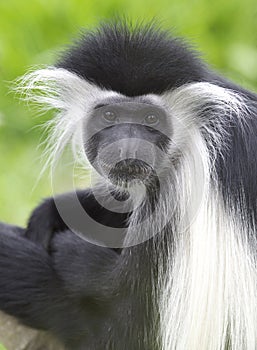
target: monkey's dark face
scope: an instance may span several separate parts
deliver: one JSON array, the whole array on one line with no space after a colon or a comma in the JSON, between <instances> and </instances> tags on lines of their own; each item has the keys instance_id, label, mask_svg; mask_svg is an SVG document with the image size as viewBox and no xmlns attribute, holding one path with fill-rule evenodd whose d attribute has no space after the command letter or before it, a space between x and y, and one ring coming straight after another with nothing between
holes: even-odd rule
<instances>
[{"instance_id":1,"label":"monkey's dark face","mask_svg":"<svg viewBox=\"0 0 257 350\"><path fill-rule=\"evenodd\" d=\"M86 123L84 136L85 144L85 151L90 162L100 175L108 179L115 184L119 184L123 185L133 180L147 181L154 173L156 168L160 167L167 148L169 143L169 137L165 135L171 135L171 127L168 122L167 114L164 108L158 106L150 103L140 102L131 99L120 102L107 102L99 104L95 107L92 114Z\"/></svg>"}]
</instances>

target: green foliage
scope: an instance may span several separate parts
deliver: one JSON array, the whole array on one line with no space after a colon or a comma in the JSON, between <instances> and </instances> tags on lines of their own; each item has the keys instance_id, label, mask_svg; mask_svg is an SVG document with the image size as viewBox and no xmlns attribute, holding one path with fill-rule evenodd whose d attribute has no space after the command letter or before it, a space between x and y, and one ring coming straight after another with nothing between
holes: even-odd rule
<instances>
[{"instance_id":1,"label":"green foliage","mask_svg":"<svg viewBox=\"0 0 257 350\"><path fill-rule=\"evenodd\" d=\"M56 57L56 52L62 50L79 31L81 27L93 28L99 20L126 15L134 21L155 18L161 22L164 28L172 28L176 35L187 37L202 52L205 59L212 65L231 78L248 87L257 88L257 5L256 0L218 0L214 1L204 0L145 0L141 1L135 0L50 0L22 0L1 0L0 5L0 160L1 167L0 178L0 219L16 223L23 224L30 210L44 196L52 194L47 176L33 189L42 166L38 159L41 152L36 148L43 130L34 127L46 120L49 116L35 118L36 113L28 110L27 106L21 104L9 90L8 82L25 73L27 69L34 65L47 64L53 63Z\"/></svg>"},{"instance_id":2,"label":"green foliage","mask_svg":"<svg viewBox=\"0 0 257 350\"><path fill-rule=\"evenodd\" d=\"M6 349L1 343L0 346L0 350L6 350Z\"/></svg>"}]
</instances>

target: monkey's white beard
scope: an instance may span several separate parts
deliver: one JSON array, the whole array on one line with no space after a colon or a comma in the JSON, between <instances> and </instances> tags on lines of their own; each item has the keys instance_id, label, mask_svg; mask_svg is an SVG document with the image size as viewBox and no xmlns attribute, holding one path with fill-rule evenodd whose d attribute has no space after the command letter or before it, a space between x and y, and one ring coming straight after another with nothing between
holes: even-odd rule
<instances>
[{"instance_id":1,"label":"monkey's white beard","mask_svg":"<svg viewBox=\"0 0 257 350\"><path fill-rule=\"evenodd\" d=\"M169 268L164 276L160 304L162 343L163 350L183 350L187 349L194 350L224 350L229 343L229 349L237 350L242 349L252 350L256 349L257 335L257 290L256 285L257 277L255 264L247 246L246 237L244 230L233 216L229 217L225 212L218 194L212 193L202 206L192 225L177 238L175 256L169 255Z\"/></svg>"},{"instance_id":2,"label":"monkey's white beard","mask_svg":"<svg viewBox=\"0 0 257 350\"><path fill-rule=\"evenodd\" d=\"M159 291L161 291L160 300L161 341L163 350L256 350L257 338L257 274L256 263L249 247L247 240L249 236L249 227L241 222L233 207L230 212L224 208L223 201L215 181L210 180L211 167L208 152L203 138L196 132L191 141L195 142L200 149L201 158L205 171L205 183L202 189L198 187L202 185L197 178L197 154L191 147L191 153L186 158L186 170L182 164L181 173L181 197L180 202L182 218L177 224L176 231L173 235L173 249L169 251L167 268L160 281ZM191 198L198 198L201 193L201 202L196 212L194 207L196 203L188 201L188 189L191 189Z\"/></svg>"}]
</instances>

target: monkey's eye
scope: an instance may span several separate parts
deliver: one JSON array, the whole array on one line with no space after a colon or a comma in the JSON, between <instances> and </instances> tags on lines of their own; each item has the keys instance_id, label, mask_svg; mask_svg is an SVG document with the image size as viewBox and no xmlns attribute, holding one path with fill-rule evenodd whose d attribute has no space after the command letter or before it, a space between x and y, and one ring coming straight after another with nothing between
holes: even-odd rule
<instances>
[{"instance_id":1,"label":"monkey's eye","mask_svg":"<svg viewBox=\"0 0 257 350\"><path fill-rule=\"evenodd\" d=\"M111 111L108 111L104 112L103 118L108 122L110 123L111 121L111 123L115 122L115 121L117 118L115 113Z\"/></svg>"},{"instance_id":2,"label":"monkey's eye","mask_svg":"<svg viewBox=\"0 0 257 350\"><path fill-rule=\"evenodd\" d=\"M150 114L146 116L144 120L146 124L151 125L155 125L159 122L159 118L155 115L154 114Z\"/></svg>"}]
</instances>

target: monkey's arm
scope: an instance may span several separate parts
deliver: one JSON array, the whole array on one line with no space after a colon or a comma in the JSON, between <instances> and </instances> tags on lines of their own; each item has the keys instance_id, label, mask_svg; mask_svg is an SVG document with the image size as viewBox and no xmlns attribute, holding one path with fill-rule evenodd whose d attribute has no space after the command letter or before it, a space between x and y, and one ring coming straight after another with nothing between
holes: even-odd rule
<instances>
[{"instance_id":1,"label":"monkey's arm","mask_svg":"<svg viewBox=\"0 0 257 350\"><path fill-rule=\"evenodd\" d=\"M92 319L97 320L96 324L100 327L105 320L103 316L103 310L107 305L111 291L114 287L110 279L112 275L113 267L116 263L119 256L112 250L92 245L77 237L72 233L67 231L55 236L51 242L53 252L51 256L43 248L18 234L22 229L0 224L0 309L18 318L25 324L35 328L51 331L61 339L68 343L77 333L86 337L92 330Z\"/></svg>"},{"instance_id":2,"label":"monkey's arm","mask_svg":"<svg viewBox=\"0 0 257 350\"><path fill-rule=\"evenodd\" d=\"M23 235L30 240L38 244L42 245L45 249L50 250L50 242L53 234L56 232L65 230L67 227L65 223L62 219L57 209L53 198L48 198L42 202L32 213L29 219L28 225Z\"/></svg>"},{"instance_id":3,"label":"monkey's arm","mask_svg":"<svg viewBox=\"0 0 257 350\"><path fill-rule=\"evenodd\" d=\"M59 288L59 282L56 278L55 273L51 264L50 258L47 253L43 248L34 244L17 233L23 233L22 229L3 224L0 227L0 308L9 314L19 318L26 324L38 328L47 329L49 321L48 319L51 308L51 303L56 299Z\"/></svg>"},{"instance_id":4,"label":"monkey's arm","mask_svg":"<svg viewBox=\"0 0 257 350\"><path fill-rule=\"evenodd\" d=\"M55 233L63 231L68 228L67 225L60 215L56 202L58 199L58 203L64 207L70 208L72 211L72 201L74 197L74 193L68 193L57 196L56 198L52 197L48 198L41 203L32 213L29 220L28 225L26 229L24 234L27 238L36 243L42 245L45 249L50 250L50 242L54 234ZM91 191L90 189L82 191L76 191L77 197L83 207L88 207L92 206L90 199L91 195Z\"/></svg>"},{"instance_id":5,"label":"monkey's arm","mask_svg":"<svg viewBox=\"0 0 257 350\"><path fill-rule=\"evenodd\" d=\"M63 231L67 229L74 229L78 231L88 230L89 226L87 223L87 218L94 219L88 221L99 223L104 226L108 226L122 228L126 227L129 213L119 213L110 211L99 204L94 195L92 189L87 189L79 191L75 193L68 193L60 195L55 198L48 198L34 210L29 220L28 226L24 234L27 238L36 243L41 245L50 252L51 248L51 241L55 234ZM83 227L78 225L80 221L77 217L76 209L79 204L84 211L83 215L85 220ZM73 223L78 227L68 227L65 221L65 215L62 216L59 212L58 208L62 208L62 212L66 212L67 217L73 217ZM92 235L94 232L94 228L91 224Z\"/></svg>"}]
</instances>

